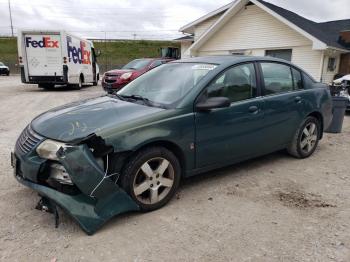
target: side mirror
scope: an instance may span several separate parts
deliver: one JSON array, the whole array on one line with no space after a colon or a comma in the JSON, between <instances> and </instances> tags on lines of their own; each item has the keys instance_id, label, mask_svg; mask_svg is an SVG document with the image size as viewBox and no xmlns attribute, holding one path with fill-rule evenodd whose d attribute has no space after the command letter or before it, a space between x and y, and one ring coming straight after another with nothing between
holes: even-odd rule
<instances>
[{"instance_id":1,"label":"side mirror","mask_svg":"<svg viewBox=\"0 0 350 262\"><path fill-rule=\"evenodd\" d=\"M218 108L222 108L229 107L231 103L229 99L226 97L210 97L212 98L208 98L206 101L197 103L196 105L196 109L199 111L208 111L212 109Z\"/></svg>"}]
</instances>

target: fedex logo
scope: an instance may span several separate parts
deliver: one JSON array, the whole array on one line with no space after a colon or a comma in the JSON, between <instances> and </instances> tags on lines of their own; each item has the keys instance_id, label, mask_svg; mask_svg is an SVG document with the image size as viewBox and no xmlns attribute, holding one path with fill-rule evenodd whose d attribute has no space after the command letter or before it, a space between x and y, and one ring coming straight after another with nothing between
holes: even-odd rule
<instances>
[{"instance_id":1,"label":"fedex logo","mask_svg":"<svg viewBox=\"0 0 350 262\"><path fill-rule=\"evenodd\" d=\"M26 37L25 39L26 47L28 47L30 46L34 48L59 48L59 41L57 40L51 40L50 36L44 36L41 41L32 40L32 37Z\"/></svg>"},{"instance_id":2,"label":"fedex logo","mask_svg":"<svg viewBox=\"0 0 350 262\"><path fill-rule=\"evenodd\" d=\"M86 43L82 41L80 41L80 45L78 48L73 45L72 42L72 38L69 36L67 36L67 45L69 61L73 60L74 63L85 64L91 64L91 60L90 59L91 55L91 51L86 50Z\"/></svg>"}]
</instances>

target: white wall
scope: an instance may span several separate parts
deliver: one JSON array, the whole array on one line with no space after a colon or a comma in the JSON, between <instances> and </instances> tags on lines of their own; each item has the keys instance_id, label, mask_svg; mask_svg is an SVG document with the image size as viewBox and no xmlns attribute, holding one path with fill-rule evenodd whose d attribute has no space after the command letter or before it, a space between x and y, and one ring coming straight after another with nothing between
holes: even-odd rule
<instances>
[{"instance_id":1,"label":"white wall","mask_svg":"<svg viewBox=\"0 0 350 262\"><path fill-rule=\"evenodd\" d=\"M204 21L203 22L196 25L195 24L194 31L194 39L195 41L206 31L220 18L222 14L218 14L218 15L212 17Z\"/></svg>"},{"instance_id":2,"label":"white wall","mask_svg":"<svg viewBox=\"0 0 350 262\"><path fill-rule=\"evenodd\" d=\"M323 51L317 50L312 50L312 45L308 45L310 46L303 46L295 47L293 48L292 57L292 62L303 69L316 79L318 81L320 81L321 75L322 61Z\"/></svg>"},{"instance_id":3,"label":"white wall","mask_svg":"<svg viewBox=\"0 0 350 262\"><path fill-rule=\"evenodd\" d=\"M312 50L312 42L288 26L281 22L265 11L254 5L250 5L241 10L205 43L199 49L195 54L199 56L208 55L225 55L230 54L235 50L245 50L246 55L264 56L266 50L275 49L292 49L292 62L305 70L317 80L320 80L321 74L323 52L318 50Z\"/></svg>"},{"instance_id":4,"label":"white wall","mask_svg":"<svg viewBox=\"0 0 350 262\"><path fill-rule=\"evenodd\" d=\"M192 44L192 42L190 41L183 41L185 42L181 42L181 58L185 58L190 57L190 56L189 52L186 52Z\"/></svg>"},{"instance_id":5,"label":"white wall","mask_svg":"<svg viewBox=\"0 0 350 262\"><path fill-rule=\"evenodd\" d=\"M244 49L267 48L277 48L295 46L300 46L311 45L311 41L275 18L260 8L254 5L250 5L240 11L234 16L217 32L205 43L200 48L198 51L219 50Z\"/></svg>"}]
</instances>

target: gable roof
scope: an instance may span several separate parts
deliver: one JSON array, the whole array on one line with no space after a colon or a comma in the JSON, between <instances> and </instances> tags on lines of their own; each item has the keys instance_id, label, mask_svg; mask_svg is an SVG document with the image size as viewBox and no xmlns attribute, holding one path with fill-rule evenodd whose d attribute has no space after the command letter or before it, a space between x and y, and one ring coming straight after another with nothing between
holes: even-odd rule
<instances>
[{"instance_id":1,"label":"gable roof","mask_svg":"<svg viewBox=\"0 0 350 262\"><path fill-rule=\"evenodd\" d=\"M194 32L194 26L214 16L222 14L228 9L232 6L235 1L232 2L217 9L197 19L196 20L185 25L178 30L181 32L189 33L193 34Z\"/></svg>"},{"instance_id":2,"label":"gable roof","mask_svg":"<svg viewBox=\"0 0 350 262\"><path fill-rule=\"evenodd\" d=\"M261 0L256 0L273 11L285 18L292 23L310 34L329 46L344 49L345 47L338 43L339 32L345 30L350 30L350 19L318 23L300 16L295 13L272 4Z\"/></svg>"},{"instance_id":3,"label":"gable roof","mask_svg":"<svg viewBox=\"0 0 350 262\"><path fill-rule=\"evenodd\" d=\"M295 13L270 3L260 0L240 0L232 2L232 3L221 8L222 16L203 34L193 46L198 48L201 44L200 42L205 40L212 35L209 31L215 30L212 32L215 33L218 28L228 21L227 16L231 17L239 10L234 10L237 5L237 9L242 6L251 2L255 4L276 17L276 18L285 23L306 37L313 41L314 45L322 49L328 46L340 49L349 49L338 42L339 38L339 31L350 30L350 19L318 23L305 18ZM189 24L193 27L211 17L218 14L212 12ZM180 30L184 28L188 28L184 25Z\"/></svg>"},{"instance_id":4,"label":"gable roof","mask_svg":"<svg viewBox=\"0 0 350 262\"><path fill-rule=\"evenodd\" d=\"M177 41L184 42L188 41L189 42L193 42L194 40L194 36L192 35L185 35L185 36L174 39L173 41Z\"/></svg>"}]
</instances>

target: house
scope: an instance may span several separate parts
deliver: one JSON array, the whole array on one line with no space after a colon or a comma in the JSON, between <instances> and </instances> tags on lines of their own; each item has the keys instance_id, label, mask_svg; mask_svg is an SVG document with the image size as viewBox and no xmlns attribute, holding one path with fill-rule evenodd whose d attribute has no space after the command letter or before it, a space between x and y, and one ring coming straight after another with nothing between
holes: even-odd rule
<instances>
[{"instance_id":1,"label":"house","mask_svg":"<svg viewBox=\"0 0 350 262\"><path fill-rule=\"evenodd\" d=\"M236 0L184 26L179 30L187 35L177 40L181 42L181 57L216 55L242 54L260 56L271 56L280 58L290 61L304 69L316 79L326 83L331 82L336 74L350 74L350 19L318 23L302 17L292 12L262 0Z\"/></svg>"}]
</instances>

